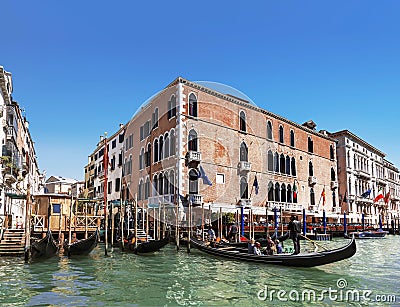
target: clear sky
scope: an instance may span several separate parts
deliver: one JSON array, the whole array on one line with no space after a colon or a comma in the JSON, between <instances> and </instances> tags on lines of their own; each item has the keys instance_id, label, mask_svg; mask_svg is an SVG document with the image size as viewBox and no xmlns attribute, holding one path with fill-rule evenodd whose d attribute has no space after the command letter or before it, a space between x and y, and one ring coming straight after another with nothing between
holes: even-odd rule
<instances>
[{"instance_id":1,"label":"clear sky","mask_svg":"<svg viewBox=\"0 0 400 307\"><path fill-rule=\"evenodd\" d=\"M399 147L400 57L400 0L375 1L364 0L328 1L315 0L295 1L99 1L52 1L48 0L30 1L2 0L0 6L2 26L0 50L0 65L13 74L14 98L26 111L41 170L46 170L47 176L56 175L83 180L84 168L100 137L106 131L111 134L117 131L119 123L126 123L144 101L179 76L193 81L206 80L227 84L245 93L259 106L300 124L311 119L317 124L317 130L337 131L347 129L385 153L388 160L400 167Z\"/></svg>"}]
</instances>

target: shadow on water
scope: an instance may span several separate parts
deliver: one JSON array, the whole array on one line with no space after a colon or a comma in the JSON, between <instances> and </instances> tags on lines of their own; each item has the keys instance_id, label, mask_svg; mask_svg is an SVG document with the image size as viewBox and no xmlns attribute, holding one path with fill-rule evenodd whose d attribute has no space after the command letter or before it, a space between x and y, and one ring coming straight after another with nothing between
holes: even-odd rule
<instances>
[{"instance_id":1,"label":"shadow on water","mask_svg":"<svg viewBox=\"0 0 400 307\"><path fill-rule=\"evenodd\" d=\"M292 301L288 300L283 303L276 296L277 291L295 292L315 291L316 295L327 289L369 289L374 293L397 294L399 300L400 276L400 263L398 257L400 237L389 237L382 240L357 241L358 251L352 258L336 263L315 268L294 268L247 263L212 257L194 249L188 255L185 248L177 252L175 246L171 245L154 254L143 256L120 252L117 248L104 257L104 246L98 246L89 256L72 258L56 257L38 263L24 264L23 259L7 258L0 258L0 305L11 306L183 306L189 305L224 306L228 305L245 306L269 305L275 303L286 306L312 305L327 306L343 306L344 302L331 301L325 297L323 301ZM346 302L345 305L368 306L365 302ZM347 241L342 239L325 244L344 245ZM338 281L345 282L345 287L338 288ZM275 297L271 300L271 291L275 291Z\"/></svg>"}]
</instances>

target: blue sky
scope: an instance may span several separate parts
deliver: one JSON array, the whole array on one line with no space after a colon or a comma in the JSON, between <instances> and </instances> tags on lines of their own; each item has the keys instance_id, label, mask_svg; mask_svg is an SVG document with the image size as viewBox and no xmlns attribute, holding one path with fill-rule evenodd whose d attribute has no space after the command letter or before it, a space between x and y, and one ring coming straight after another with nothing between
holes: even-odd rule
<instances>
[{"instance_id":1,"label":"blue sky","mask_svg":"<svg viewBox=\"0 0 400 307\"><path fill-rule=\"evenodd\" d=\"M21 1L5 0L1 2L2 22L0 64L14 75L14 98L26 111L41 170L46 170L47 176L56 175L83 180L88 155L94 150L100 136L106 131L111 134L117 130L119 123L126 123L144 101L179 76L192 80L207 80L227 84L245 93L259 106L301 124L310 119L317 123L317 129L332 131L347 129L387 154L387 159L400 167L398 127L400 92L400 21L398 17L400 2L392 0L382 1L254 1L247 4L242 1L56 1Z\"/></svg>"}]
</instances>

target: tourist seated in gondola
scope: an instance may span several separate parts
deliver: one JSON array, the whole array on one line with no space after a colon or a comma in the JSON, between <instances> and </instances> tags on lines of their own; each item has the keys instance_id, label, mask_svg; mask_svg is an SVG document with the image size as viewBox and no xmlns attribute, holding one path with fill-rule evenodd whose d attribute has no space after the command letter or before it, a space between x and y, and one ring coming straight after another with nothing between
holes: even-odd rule
<instances>
[{"instance_id":1,"label":"tourist seated in gondola","mask_svg":"<svg viewBox=\"0 0 400 307\"><path fill-rule=\"evenodd\" d=\"M264 252L264 254L270 255L274 255L272 254L276 253L276 249L275 244L271 237L269 236L267 236L266 248Z\"/></svg>"},{"instance_id":2,"label":"tourist seated in gondola","mask_svg":"<svg viewBox=\"0 0 400 307\"><path fill-rule=\"evenodd\" d=\"M276 249L276 253L278 254L282 254L283 252L283 248L281 242L278 240L277 239L275 243Z\"/></svg>"},{"instance_id":3,"label":"tourist seated in gondola","mask_svg":"<svg viewBox=\"0 0 400 307\"><path fill-rule=\"evenodd\" d=\"M255 242L255 244L253 250L253 254L256 255L262 255L261 249L261 245L260 242Z\"/></svg>"},{"instance_id":4,"label":"tourist seated in gondola","mask_svg":"<svg viewBox=\"0 0 400 307\"><path fill-rule=\"evenodd\" d=\"M255 241L256 240L252 239L248 242L248 253L250 254L254 254L254 251Z\"/></svg>"}]
</instances>

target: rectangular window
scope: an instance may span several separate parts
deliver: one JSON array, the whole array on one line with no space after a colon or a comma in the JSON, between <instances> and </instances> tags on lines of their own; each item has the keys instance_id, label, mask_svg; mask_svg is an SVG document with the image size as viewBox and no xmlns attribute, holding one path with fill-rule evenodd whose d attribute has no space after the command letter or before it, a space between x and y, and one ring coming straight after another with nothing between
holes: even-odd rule
<instances>
[{"instance_id":1,"label":"rectangular window","mask_svg":"<svg viewBox=\"0 0 400 307\"><path fill-rule=\"evenodd\" d=\"M120 191L120 178L116 178L115 183L115 191L118 192Z\"/></svg>"},{"instance_id":2,"label":"rectangular window","mask_svg":"<svg viewBox=\"0 0 400 307\"><path fill-rule=\"evenodd\" d=\"M124 133L123 133L119 135L119 143L123 143L124 139Z\"/></svg>"},{"instance_id":3,"label":"rectangular window","mask_svg":"<svg viewBox=\"0 0 400 307\"><path fill-rule=\"evenodd\" d=\"M216 176L216 183L219 184L225 184L225 175L220 173L217 173Z\"/></svg>"},{"instance_id":4,"label":"rectangular window","mask_svg":"<svg viewBox=\"0 0 400 307\"><path fill-rule=\"evenodd\" d=\"M61 213L61 204L54 204L52 205L53 209L53 213L56 214L56 213L59 214Z\"/></svg>"},{"instance_id":5,"label":"rectangular window","mask_svg":"<svg viewBox=\"0 0 400 307\"><path fill-rule=\"evenodd\" d=\"M108 192L107 190L108 194L110 194L112 193L112 182L110 182L112 181L108 182Z\"/></svg>"},{"instance_id":6,"label":"rectangular window","mask_svg":"<svg viewBox=\"0 0 400 307\"><path fill-rule=\"evenodd\" d=\"M116 140L115 138L112 142L112 148L113 150L116 146Z\"/></svg>"}]
</instances>

